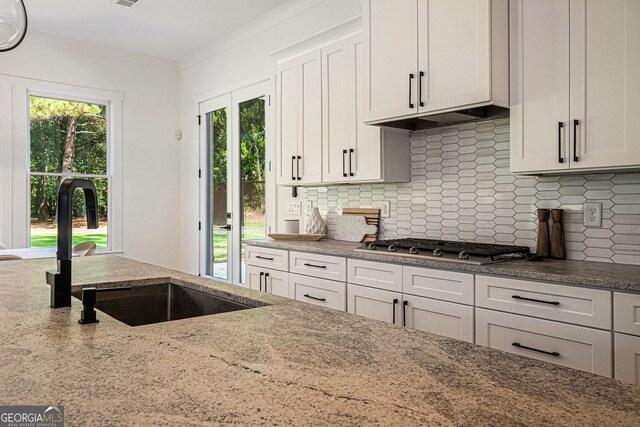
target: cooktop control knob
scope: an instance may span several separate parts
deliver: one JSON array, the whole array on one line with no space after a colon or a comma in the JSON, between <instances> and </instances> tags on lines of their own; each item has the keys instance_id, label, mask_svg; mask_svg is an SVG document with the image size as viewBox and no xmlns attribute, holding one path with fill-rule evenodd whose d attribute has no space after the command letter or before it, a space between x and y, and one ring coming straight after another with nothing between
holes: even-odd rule
<instances>
[{"instance_id":1,"label":"cooktop control knob","mask_svg":"<svg viewBox=\"0 0 640 427\"><path fill-rule=\"evenodd\" d=\"M419 252L418 248L412 247L409 249L409 253L412 254L418 254Z\"/></svg>"},{"instance_id":2,"label":"cooktop control knob","mask_svg":"<svg viewBox=\"0 0 640 427\"><path fill-rule=\"evenodd\" d=\"M393 245L389 245L387 249L389 253L390 252L395 252L397 251L397 247Z\"/></svg>"},{"instance_id":3,"label":"cooktop control knob","mask_svg":"<svg viewBox=\"0 0 640 427\"><path fill-rule=\"evenodd\" d=\"M458 256L458 258L462 260L466 260L470 259L470 256L468 252L466 251L461 251Z\"/></svg>"},{"instance_id":4,"label":"cooktop control knob","mask_svg":"<svg viewBox=\"0 0 640 427\"><path fill-rule=\"evenodd\" d=\"M377 246L375 244L371 243L369 244L368 244L367 248L370 250L376 250L377 248Z\"/></svg>"},{"instance_id":5,"label":"cooktop control knob","mask_svg":"<svg viewBox=\"0 0 640 427\"><path fill-rule=\"evenodd\" d=\"M434 248L433 255L435 257L441 257L445 254L444 253L441 248L436 248L435 250Z\"/></svg>"}]
</instances>

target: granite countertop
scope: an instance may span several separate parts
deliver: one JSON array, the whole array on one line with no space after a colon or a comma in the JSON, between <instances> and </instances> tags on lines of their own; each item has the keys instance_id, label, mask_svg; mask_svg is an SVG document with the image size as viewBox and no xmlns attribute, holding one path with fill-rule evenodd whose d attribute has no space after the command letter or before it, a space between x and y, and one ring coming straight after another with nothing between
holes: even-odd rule
<instances>
[{"instance_id":1,"label":"granite countertop","mask_svg":"<svg viewBox=\"0 0 640 427\"><path fill-rule=\"evenodd\" d=\"M74 299L71 309L49 309L49 288L44 283L44 271L55 267L55 259L0 262L0 402L4 405L64 405L67 425L200 425L223 424L252 425L561 425L640 425L640 387L595 375L441 337L200 278L114 256L80 258L74 261L74 284L139 285L171 281L261 307L254 309L130 328L98 311L99 324L78 325L81 303Z\"/></svg>"},{"instance_id":2,"label":"granite countertop","mask_svg":"<svg viewBox=\"0 0 640 427\"><path fill-rule=\"evenodd\" d=\"M368 260L431 268L491 275L497 275L525 279L554 282L590 287L631 292L640 292L640 266L586 261L566 260L546 260L539 262L532 262L524 260L518 260L485 265L477 265L427 259L406 257L380 252L358 252L353 250L360 247L362 243L345 242L328 239L315 242L285 241L278 241L271 239L247 240L246 243L255 246L316 253Z\"/></svg>"}]
</instances>

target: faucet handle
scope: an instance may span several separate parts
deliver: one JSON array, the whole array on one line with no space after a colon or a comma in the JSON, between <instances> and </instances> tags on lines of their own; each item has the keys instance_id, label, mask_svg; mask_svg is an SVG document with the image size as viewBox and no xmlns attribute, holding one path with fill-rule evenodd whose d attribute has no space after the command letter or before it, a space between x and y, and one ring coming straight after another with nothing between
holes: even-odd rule
<instances>
[{"instance_id":1,"label":"faucet handle","mask_svg":"<svg viewBox=\"0 0 640 427\"><path fill-rule=\"evenodd\" d=\"M106 288L86 287L82 289L82 298L83 308L81 314L81 318L77 321L81 324L99 323L96 317L96 312L94 308L97 300L97 293L131 290L131 287L116 287Z\"/></svg>"}]
</instances>

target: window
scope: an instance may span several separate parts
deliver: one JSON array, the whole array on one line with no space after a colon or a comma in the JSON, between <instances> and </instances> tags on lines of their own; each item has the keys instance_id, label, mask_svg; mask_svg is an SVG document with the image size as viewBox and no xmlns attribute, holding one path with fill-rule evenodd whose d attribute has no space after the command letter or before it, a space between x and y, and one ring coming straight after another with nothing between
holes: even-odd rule
<instances>
[{"instance_id":1,"label":"window","mask_svg":"<svg viewBox=\"0 0 640 427\"><path fill-rule=\"evenodd\" d=\"M106 104L33 96L29 96L30 126L29 174L30 178L30 248L55 247L57 239L56 212L57 192L60 181L66 177L80 177L92 180L96 187L98 198L98 212L100 227L96 230L86 230L84 197L82 191L77 191L74 195L73 210L73 245L87 240L95 242L98 248L110 248L108 236L109 210L109 193L111 178L109 163L109 123L108 108Z\"/></svg>"}]
</instances>

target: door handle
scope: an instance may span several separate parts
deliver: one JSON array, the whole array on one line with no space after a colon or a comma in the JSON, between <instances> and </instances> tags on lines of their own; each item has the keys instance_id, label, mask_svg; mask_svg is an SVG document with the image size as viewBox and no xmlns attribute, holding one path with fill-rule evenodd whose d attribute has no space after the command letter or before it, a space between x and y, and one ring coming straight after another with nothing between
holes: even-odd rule
<instances>
[{"instance_id":1,"label":"door handle","mask_svg":"<svg viewBox=\"0 0 640 427\"><path fill-rule=\"evenodd\" d=\"M415 77L413 73L410 73L409 76L409 108L412 109L414 108L414 104L412 102L412 82L414 78Z\"/></svg>"},{"instance_id":2,"label":"door handle","mask_svg":"<svg viewBox=\"0 0 640 427\"><path fill-rule=\"evenodd\" d=\"M224 225L226 226L221 226L218 228L223 229L224 229L228 231L230 231L232 227L231 225Z\"/></svg>"},{"instance_id":3,"label":"door handle","mask_svg":"<svg viewBox=\"0 0 640 427\"><path fill-rule=\"evenodd\" d=\"M292 176L292 180L295 181L296 179L296 177L294 173L294 164L296 161L296 156L292 156L292 170L291 172Z\"/></svg>"},{"instance_id":4,"label":"door handle","mask_svg":"<svg viewBox=\"0 0 640 427\"><path fill-rule=\"evenodd\" d=\"M266 274L265 272L264 288L264 292L267 293L268 291L267 285L268 285L267 279L270 277L268 271Z\"/></svg>"},{"instance_id":5,"label":"door handle","mask_svg":"<svg viewBox=\"0 0 640 427\"><path fill-rule=\"evenodd\" d=\"M558 122L558 162L560 163L564 163L564 159L562 156L562 131L564 127L564 122Z\"/></svg>"},{"instance_id":6,"label":"door handle","mask_svg":"<svg viewBox=\"0 0 640 427\"><path fill-rule=\"evenodd\" d=\"M422 96L422 86L423 78L425 74L423 71L420 71L419 74L419 105L420 107L424 107L424 104Z\"/></svg>"},{"instance_id":7,"label":"door handle","mask_svg":"<svg viewBox=\"0 0 640 427\"><path fill-rule=\"evenodd\" d=\"M352 178L355 175L352 170L352 158L354 153L354 149L349 149L349 174Z\"/></svg>"},{"instance_id":8,"label":"door handle","mask_svg":"<svg viewBox=\"0 0 640 427\"><path fill-rule=\"evenodd\" d=\"M396 322L396 304L399 302L397 298L395 299L393 299L392 308L392 324L395 324Z\"/></svg>"},{"instance_id":9,"label":"door handle","mask_svg":"<svg viewBox=\"0 0 640 427\"><path fill-rule=\"evenodd\" d=\"M347 175L345 167L345 157L347 154L347 149L343 150L342 163L343 177L347 177Z\"/></svg>"},{"instance_id":10,"label":"door handle","mask_svg":"<svg viewBox=\"0 0 640 427\"><path fill-rule=\"evenodd\" d=\"M577 129L579 124L579 120L575 119L574 118L573 125L573 160L578 163L579 159L579 158L577 154Z\"/></svg>"},{"instance_id":11,"label":"door handle","mask_svg":"<svg viewBox=\"0 0 640 427\"><path fill-rule=\"evenodd\" d=\"M408 305L408 301L404 300L403 303L403 308L402 306L403 314L403 325L401 326L406 326L406 306Z\"/></svg>"},{"instance_id":12,"label":"door handle","mask_svg":"<svg viewBox=\"0 0 640 427\"><path fill-rule=\"evenodd\" d=\"M265 273L264 272L260 272L259 283L259 289L261 293L262 291L262 279Z\"/></svg>"},{"instance_id":13,"label":"door handle","mask_svg":"<svg viewBox=\"0 0 640 427\"><path fill-rule=\"evenodd\" d=\"M297 180L299 181L301 180L300 171L300 164L301 156L297 156L297 171L296 176L297 174Z\"/></svg>"}]
</instances>

